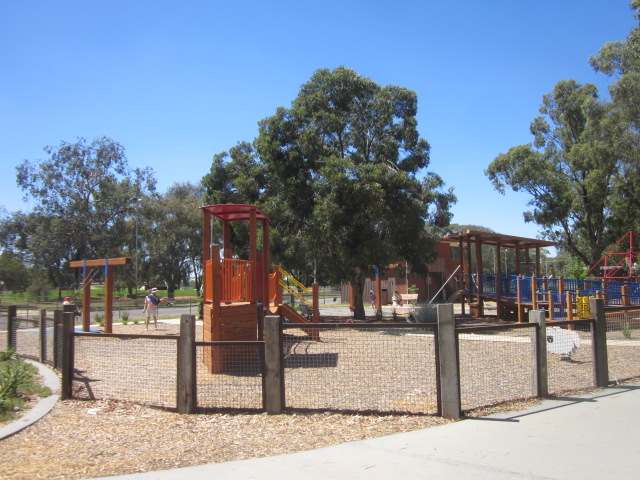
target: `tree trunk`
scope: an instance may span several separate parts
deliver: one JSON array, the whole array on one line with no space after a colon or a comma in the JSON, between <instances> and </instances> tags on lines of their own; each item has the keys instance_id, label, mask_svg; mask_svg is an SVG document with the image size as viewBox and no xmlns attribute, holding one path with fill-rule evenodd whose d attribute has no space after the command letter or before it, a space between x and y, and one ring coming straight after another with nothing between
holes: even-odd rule
<instances>
[{"instance_id":1,"label":"tree trunk","mask_svg":"<svg viewBox=\"0 0 640 480\"><path fill-rule=\"evenodd\" d=\"M361 320L365 320L366 318L364 307L363 296L364 282L360 279L357 281L352 281L351 284L353 286L354 296L353 302L354 308L354 319Z\"/></svg>"}]
</instances>

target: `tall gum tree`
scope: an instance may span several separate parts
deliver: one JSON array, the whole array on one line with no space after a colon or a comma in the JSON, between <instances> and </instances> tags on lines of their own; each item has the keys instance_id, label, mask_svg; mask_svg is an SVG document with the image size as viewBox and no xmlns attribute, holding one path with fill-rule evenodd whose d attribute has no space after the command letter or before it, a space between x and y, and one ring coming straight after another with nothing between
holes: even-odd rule
<instances>
[{"instance_id":1,"label":"tall gum tree","mask_svg":"<svg viewBox=\"0 0 640 480\"><path fill-rule=\"evenodd\" d=\"M72 260L121 256L123 252L122 232L126 231L127 219L133 215L137 198L155 190L155 181L151 169L129 169L123 146L107 137L99 137L89 143L81 137L74 143L62 142L58 147L45 147L48 158L37 161L24 161L17 168L17 183L27 197L33 198L37 203L32 212L24 218L23 239L24 247L30 254L35 267L47 271L51 280L57 285L63 285L69 271L67 263Z\"/></svg>"},{"instance_id":2,"label":"tall gum tree","mask_svg":"<svg viewBox=\"0 0 640 480\"><path fill-rule=\"evenodd\" d=\"M639 25L630 31L626 40L605 43L598 53L590 58L590 62L595 70L615 79L609 87L616 113L628 128L618 139L618 147L621 153L622 161L620 167L621 171L616 186L617 193L612 206L617 223L618 236L640 225L640 100L640 32L640 0L635 0L630 4Z\"/></svg>"},{"instance_id":3,"label":"tall gum tree","mask_svg":"<svg viewBox=\"0 0 640 480\"><path fill-rule=\"evenodd\" d=\"M611 233L612 216L611 207L616 182L619 177L621 158L617 143L625 130L610 104L599 100L596 87L591 84L582 85L572 80L558 82L552 92L544 96L540 111L542 115L533 120L530 129L534 137L534 143L514 147L494 159L485 172L497 190L503 193L508 186L515 191L524 191L531 195L530 205L533 209L524 213L526 221L534 222L543 228L545 236L559 242L561 246L567 248L587 266L596 262L612 238Z\"/></svg>"},{"instance_id":4,"label":"tall gum tree","mask_svg":"<svg viewBox=\"0 0 640 480\"><path fill-rule=\"evenodd\" d=\"M417 273L425 273L432 258L435 241L427 232L427 225L446 226L450 219L449 206L456 200L451 190L445 191L442 178L426 170L429 164L429 143L419 135L417 128L417 95L413 91L397 86L381 86L349 69L340 67L333 70L320 69L302 86L290 109L279 108L274 115L261 121L255 147L259 160L264 166L265 187L261 193L263 207L272 218L272 237L273 256L299 270L313 271L319 268L331 281L349 281L356 291L354 317L364 318L363 290L365 278L373 273L376 266L383 267L400 259L409 261Z\"/></svg>"}]
</instances>

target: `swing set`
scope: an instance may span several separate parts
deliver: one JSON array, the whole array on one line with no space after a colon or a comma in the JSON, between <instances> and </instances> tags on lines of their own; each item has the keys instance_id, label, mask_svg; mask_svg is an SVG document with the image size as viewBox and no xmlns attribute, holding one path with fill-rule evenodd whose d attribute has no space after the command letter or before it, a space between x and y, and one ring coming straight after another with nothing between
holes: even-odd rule
<instances>
[{"instance_id":1,"label":"swing set","mask_svg":"<svg viewBox=\"0 0 640 480\"><path fill-rule=\"evenodd\" d=\"M114 268L118 266L131 264L131 257L122 257L118 258L111 258L88 260L70 261L70 267L75 268L82 268L83 286L83 292L82 327L84 332L89 332L90 328L91 284L94 273L93 269L99 267L104 267L104 333L112 333L113 313L114 273Z\"/></svg>"}]
</instances>

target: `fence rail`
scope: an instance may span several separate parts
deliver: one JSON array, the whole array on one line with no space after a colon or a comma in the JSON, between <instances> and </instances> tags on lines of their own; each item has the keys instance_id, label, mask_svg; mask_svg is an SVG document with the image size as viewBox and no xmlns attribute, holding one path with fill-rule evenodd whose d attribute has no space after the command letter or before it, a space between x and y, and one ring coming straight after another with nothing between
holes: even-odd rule
<instances>
[{"instance_id":1,"label":"fence rail","mask_svg":"<svg viewBox=\"0 0 640 480\"><path fill-rule=\"evenodd\" d=\"M46 338L45 361L52 362L62 372L62 396L95 399L114 398L189 412L225 409L240 409L277 413L288 410L326 410L426 414L435 414L455 418L462 412L499 403L593 387L640 376L640 309L623 309L605 314L602 300L591 300L594 319L547 323L543 311L530 311L530 323L455 328L452 305L439 305L437 324L314 324L313 328L282 322L279 317L266 317L264 342L204 342L195 340L195 318L183 314L179 335L134 335L75 332L73 314L56 311L52 318L42 312L37 326L54 324L54 328L36 329L9 308L4 339L23 356L32 356L35 347L26 348L26 339L39 346L38 339ZM568 349L556 349L563 335L573 342Z\"/></svg>"}]
</instances>

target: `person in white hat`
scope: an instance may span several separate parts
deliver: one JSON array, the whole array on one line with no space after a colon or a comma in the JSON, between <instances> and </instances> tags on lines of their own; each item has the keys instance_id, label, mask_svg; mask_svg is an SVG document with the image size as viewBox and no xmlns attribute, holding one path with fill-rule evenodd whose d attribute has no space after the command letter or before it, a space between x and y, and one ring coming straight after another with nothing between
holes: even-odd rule
<instances>
[{"instance_id":1,"label":"person in white hat","mask_svg":"<svg viewBox=\"0 0 640 480\"><path fill-rule=\"evenodd\" d=\"M161 298L157 296L158 288L152 288L149 294L145 298L143 312L147 313L146 314L146 329L148 330L149 325L150 317L153 316L155 329L157 330L157 311L158 307L162 302L168 306L172 305L167 299Z\"/></svg>"}]
</instances>

